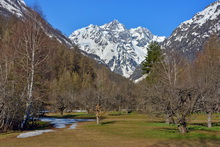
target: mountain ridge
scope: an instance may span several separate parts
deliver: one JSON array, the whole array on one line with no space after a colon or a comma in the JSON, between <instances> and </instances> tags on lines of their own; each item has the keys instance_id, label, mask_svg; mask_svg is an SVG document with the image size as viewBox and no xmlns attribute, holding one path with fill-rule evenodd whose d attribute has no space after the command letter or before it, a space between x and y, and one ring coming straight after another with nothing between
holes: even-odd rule
<instances>
[{"instance_id":1,"label":"mountain ridge","mask_svg":"<svg viewBox=\"0 0 220 147\"><path fill-rule=\"evenodd\" d=\"M163 41L165 37L159 37L151 33L148 29L141 27L136 28L128 29L121 23L117 19L110 22L101 26L94 25L92 24L86 27L77 30L72 33L69 37L72 41L72 43L79 45L80 49L90 54L98 55L100 58L112 71L122 75L128 78L134 71L137 66L144 60L147 52L146 48L151 41L159 41L159 42Z\"/></svg>"},{"instance_id":2,"label":"mountain ridge","mask_svg":"<svg viewBox=\"0 0 220 147\"><path fill-rule=\"evenodd\" d=\"M163 43L162 48L170 50L177 50L181 52L185 55L191 60L195 59L196 55L199 51L203 50L204 44L208 39L211 35L215 34L219 36L220 36L220 0L217 1L209 5L204 9L201 11L197 13L190 19L181 23Z\"/></svg>"},{"instance_id":3,"label":"mountain ridge","mask_svg":"<svg viewBox=\"0 0 220 147\"><path fill-rule=\"evenodd\" d=\"M183 22L178 26L176 28L168 38L166 38L162 44L162 49L166 49L168 52L176 50L176 51L181 53L191 61L195 60L197 56L198 53L204 49L205 42L208 41L209 37L213 35L217 35L220 39L220 0L217 1L207 6L201 11L197 13L190 19ZM131 75L130 79L138 82L137 79L141 79L145 77L146 76L142 74L141 66L138 66L133 74Z\"/></svg>"},{"instance_id":4,"label":"mountain ridge","mask_svg":"<svg viewBox=\"0 0 220 147\"><path fill-rule=\"evenodd\" d=\"M25 11L28 11L25 2L22 0L1 0L0 3L0 13L4 15L5 16L9 16L7 15L13 14L19 17L22 17L24 15Z\"/></svg>"},{"instance_id":5,"label":"mountain ridge","mask_svg":"<svg viewBox=\"0 0 220 147\"><path fill-rule=\"evenodd\" d=\"M90 57L95 59L100 63L107 65L113 72L120 74L128 78L133 74L135 70L141 63L145 58L147 52L146 48L151 41L157 41L161 43L163 49L180 51L190 59L195 59L197 53L203 49L204 44L212 34L217 34L220 38L220 0L219 0L207 6L203 11L197 13L190 19L181 23L172 33L168 38L162 37L157 36L152 34L149 30L143 27L139 27L135 28L127 29L126 26L121 23L117 20L114 20L101 26L95 25L91 25L77 30L72 33L69 38L64 35L58 30L54 29L48 22L44 21L45 31L48 36L56 39L60 42L70 47L74 44L78 44L83 54ZM0 0L0 14L3 14L5 16L15 15L20 18L25 16L32 8L27 7L23 0Z\"/></svg>"},{"instance_id":6,"label":"mountain ridge","mask_svg":"<svg viewBox=\"0 0 220 147\"><path fill-rule=\"evenodd\" d=\"M21 20L26 18L29 17L29 13L31 13L31 11L35 11L33 9L29 8L23 0L1 0L0 3L0 14L6 17L10 17L14 15L15 16ZM62 43L70 47L72 46L72 42L69 39L69 38L64 35L58 30L52 27L52 25L47 22L47 21L42 18L42 20L40 24L42 24L42 27L47 35L51 38L55 38L57 40L61 43Z\"/></svg>"}]
</instances>

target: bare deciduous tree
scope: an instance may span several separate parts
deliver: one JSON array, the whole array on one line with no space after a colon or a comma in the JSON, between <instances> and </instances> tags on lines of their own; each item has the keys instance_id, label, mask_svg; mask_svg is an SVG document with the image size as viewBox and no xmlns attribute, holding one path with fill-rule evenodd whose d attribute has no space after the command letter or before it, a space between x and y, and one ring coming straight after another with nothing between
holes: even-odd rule
<instances>
[{"instance_id":1,"label":"bare deciduous tree","mask_svg":"<svg viewBox=\"0 0 220 147\"><path fill-rule=\"evenodd\" d=\"M197 73L195 77L197 80L197 84L202 94L202 97L199 102L197 108L198 110L206 113L207 115L207 123L208 127L212 127L211 119L212 113L218 112L220 107L220 42L217 36L212 36L208 41L205 46L205 49L199 54L198 58L195 63L195 69Z\"/></svg>"},{"instance_id":2,"label":"bare deciduous tree","mask_svg":"<svg viewBox=\"0 0 220 147\"><path fill-rule=\"evenodd\" d=\"M24 129L29 119L34 99L33 92L34 91L35 75L37 67L38 66L44 62L48 55L46 42L47 44L47 38L42 28L42 24L40 22L40 17L37 13L33 12L31 12L28 17L28 18L23 21L18 23L15 35L17 35L17 36L14 41L14 46L20 57L19 60L19 65L25 75L22 75L26 82L26 93L25 97L26 101L26 107L23 121L21 125L21 129Z\"/></svg>"}]
</instances>

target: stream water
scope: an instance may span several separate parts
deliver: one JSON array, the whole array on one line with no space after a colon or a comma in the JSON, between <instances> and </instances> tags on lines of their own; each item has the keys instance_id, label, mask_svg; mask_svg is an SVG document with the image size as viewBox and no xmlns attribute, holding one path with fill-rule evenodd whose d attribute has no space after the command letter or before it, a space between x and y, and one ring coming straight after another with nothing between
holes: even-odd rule
<instances>
[{"instance_id":1,"label":"stream water","mask_svg":"<svg viewBox=\"0 0 220 147\"><path fill-rule=\"evenodd\" d=\"M41 121L46 122L50 122L54 127L55 128L66 128L66 125L70 125L69 129L75 129L77 125L77 122L94 121L96 120L92 119L69 119L61 118L63 119L57 118L49 118L43 117L38 119ZM18 138L24 138L31 137L43 134L44 133L51 132L55 132L55 130L49 129L45 130L37 130L29 132L23 133L21 133L21 134L16 137Z\"/></svg>"}]
</instances>

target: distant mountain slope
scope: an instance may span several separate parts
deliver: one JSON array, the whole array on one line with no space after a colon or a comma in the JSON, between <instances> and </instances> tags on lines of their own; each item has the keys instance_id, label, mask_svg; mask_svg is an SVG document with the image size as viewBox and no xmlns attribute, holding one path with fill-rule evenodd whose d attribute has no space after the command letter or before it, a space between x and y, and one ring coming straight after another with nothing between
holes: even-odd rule
<instances>
[{"instance_id":1,"label":"distant mountain slope","mask_svg":"<svg viewBox=\"0 0 220 147\"><path fill-rule=\"evenodd\" d=\"M4 16L8 16L12 14L14 14L18 16L18 17L22 17L24 14L25 13L28 11L25 3L23 0L0 0L0 14L3 14Z\"/></svg>"},{"instance_id":2,"label":"distant mountain slope","mask_svg":"<svg viewBox=\"0 0 220 147\"><path fill-rule=\"evenodd\" d=\"M140 27L128 30L124 25L120 23L116 20L102 26L91 25L87 27L74 31L69 37L72 41L72 43L79 45L80 49L90 54L93 54L97 56L106 64L107 64L112 71L120 74L126 77L130 77L130 76L134 71L139 64L143 61L146 55L147 51L146 49L149 42L154 41L162 42L165 37L159 37L154 35L148 30L146 28Z\"/></svg>"},{"instance_id":3,"label":"distant mountain slope","mask_svg":"<svg viewBox=\"0 0 220 147\"><path fill-rule=\"evenodd\" d=\"M27 17L32 10L27 6L23 0L0 0L0 14L6 17L10 17L10 16L14 15L21 19L23 19ZM42 27L43 27L46 33L49 37L57 39L60 42L65 44L69 46L72 46L72 42L64 35L58 30L54 29L49 23L42 19L41 24L42 22Z\"/></svg>"},{"instance_id":4,"label":"distant mountain slope","mask_svg":"<svg viewBox=\"0 0 220 147\"><path fill-rule=\"evenodd\" d=\"M169 37L165 40L163 44L163 48L169 49L173 49L178 50L184 53L188 58L193 59L195 58L196 53L200 50L202 50L205 42L212 34L216 34L220 37L220 0L219 0L207 7L202 11L198 13L191 19L180 24L173 32L170 37Z\"/></svg>"},{"instance_id":5,"label":"distant mountain slope","mask_svg":"<svg viewBox=\"0 0 220 147\"><path fill-rule=\"evenodd\" d=\"M210 36L214 34L219 36L220 38L220 0L219 0L214 3L213 3L208 6L202 11L193 16L193 18L182 23L174 30L170 37L166 38L162 43L162 47L163 49L172 50L177 50L181 52L185 55L191 60L195 59L197 52L204 49L203 48L204 44ZM130 79L136 82L146 76L146 75L143 76L142 70L142 66L141 65L136 68L136 69L132 75L131 75Z\"/></svg>"}]
</instances>

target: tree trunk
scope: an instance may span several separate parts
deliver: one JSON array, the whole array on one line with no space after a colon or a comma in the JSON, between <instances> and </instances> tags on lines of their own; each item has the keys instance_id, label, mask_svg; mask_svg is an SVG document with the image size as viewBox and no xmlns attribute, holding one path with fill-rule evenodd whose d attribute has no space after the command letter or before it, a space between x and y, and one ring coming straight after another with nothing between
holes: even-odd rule
<instances>
[{"instance_id":1,"label":"tree trunk","mask_svg":"<svg viewBox=\"0 0 220 147\"><path fill-rule=\"evenodd\" d=\"M98 126L100 123L100 117L98 116L96 116L96 122Z\"/></svg>"},{"instance_id":2,"label":"tree trunk","mask_svg":"<svg viewBox=\"0 0 220 147\"><path fill-rule=\"evenodd\" d=\"M85 108L88 114L93 114L95 113L92 113L90 109L89 108Z\"/></svg>"},{"instance_id":3,"label":"tree trunk","mask_svg":"<svg viewBox=\"0 0 220 147\"><path fill-rule=\"evenodd\" d=\"M173 117L168 114L166 116L166 121L165 119L166 124L170 124L169 125L171 124L175 124L174 121Z\"/></svg>"},{"instance_id":4,"label":"tree trunk","mask_svg":"<svg viewBox=\"0 0 220 147\"><path fill-rule=\"evenodd\" d=\"M23 120L21 126L21 130L24 130L29 120L31 108L31 104L29 102L26 107L26 108Z\"/></svg>"},{"instance_id":5,"label":"tree trunk","mask_svg":"<svg viewBox=\"0 0 220 147\"><path fill-rule=\"evenodd\" d=\"M187 133L187 129L186 124L182 124L184 125L179 125L179 129L180 133L184 134Z\"/></svg>"},{"instance_id":6,"label":"tree trunk","mask_svg":"<svg viewBox=\"0 0 220 147\"><path fill-rule=\"evenodd\" d=\"M212 117L212 113L210 112L208 112L207 117L207 122L208 128L211 128L212 126L212 121L211 123Z\"/></svg>"},{"instance_id":7,"label":"tree trunk","mask_svg":"<svg viewBox=\"0 0 220 147\"><path fill-rule=\"evenodd\" d=\"M30 84L27 85L29 85L28 88L28 100L26 106L25 112L22 124L21 125L21 129L23 130L26 126L29 120L30 115L32 107L33 98L32 94L33 90L34 73L34 69L32 69Z\"/></svg>"},{"instance_id":8,"label":"tree trunk","mask_svg":"<svg viewBox=\"0 0 220 147\"><path fill-rule=\"evenodd\" d=\"M182 117L178 126L180 133L184 134L188 132L187 128L187 124L185 118L185 116L183 119Z\"/></svg>"},{"instance_id":9,"label":"tree trunk","mask_svg":"<svg viewBox=\"0 0 220 147\"><path fill-rule=\"evenodd\" d=\"M63 111L65 110L61 109L60 112L61 116L63 116Z\"/></svg>"},{"instance_id":10,"label":"tree trunk","mask_svg":"<svg viewBox=\"0 0 220 147\"><path fill-rule=\"evenodd\" d=\"M30 114L32 108L33 98L33 86L34 82L35 66L35 49L33 46L31 54L31 63L30 67L31 65L30 76L30 80L28 77L28 91L27 98L28 96L27 103L27 104L25 112L23 121L21 125L21 126L22 131L26 126L29 120Z\"/></svg>"},{"instance_id":11,"label":"tree trunk","mask_svg":"<svg viewBox=\"0 0 220 147\"><path fill-rule=\"evenodd\" d=\"M129 112L128 107L126 107L126 114L130 113Z\"/></svg>"},{"instance_id":12,"label":"tree trunk","mask_svg":"<svg viewBox=\"0 0 220 147\"><path fill-rule=\"evenodd\" d=\"M101 110L101 106L99 105L100 104L96 105L96 120L98 126L100 123Z\"/></svg>"},{"instance_id":13,"label":"tree trunk","mask_svg":"<svg viewBox=\"0 0 220 147\"><path fill-rule=\"evenodd\" d=\"M120 114L121 114L121 107L120 104L118 109Z\"/></svg>"}]
</instances>

